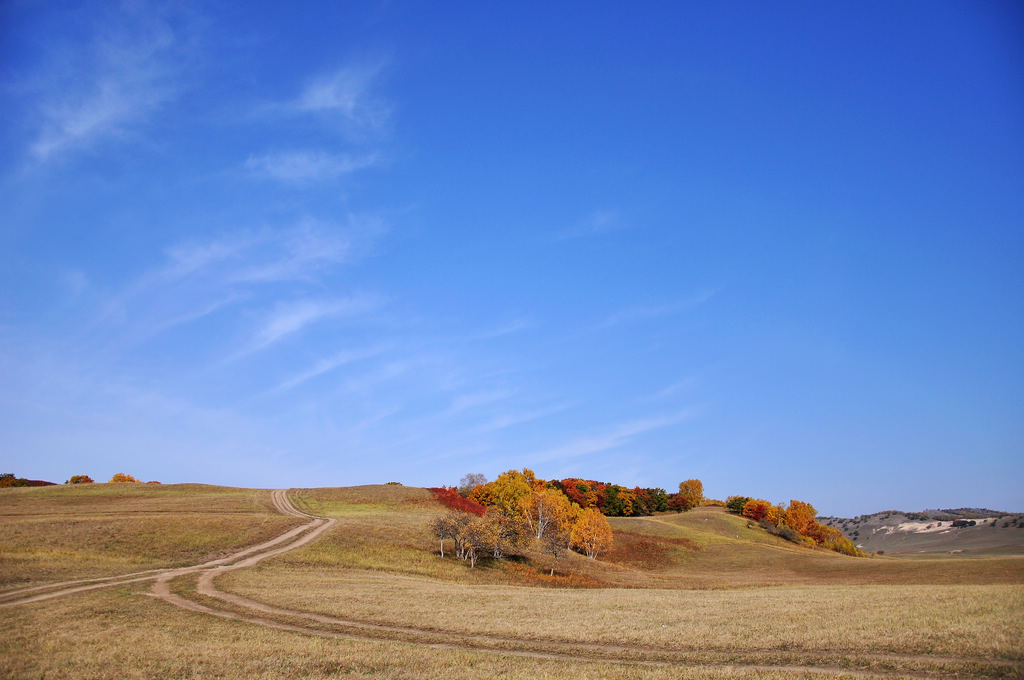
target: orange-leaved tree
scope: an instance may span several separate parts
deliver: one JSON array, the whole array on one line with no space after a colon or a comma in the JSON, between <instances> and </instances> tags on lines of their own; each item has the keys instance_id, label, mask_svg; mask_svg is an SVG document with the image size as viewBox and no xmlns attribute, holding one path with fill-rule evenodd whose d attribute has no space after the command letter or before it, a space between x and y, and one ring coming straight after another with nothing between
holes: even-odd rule
<instances>
[{"instance_id":1,"label":"orange-leaved tree","mask_svg":"<svg viewBox=\"0 0 1024 680\"><path fill-rule=\"evenodd\" d=\"M140 481L128 474L120 472L113 475L109 482L110 483L137 483Z\"/></svg>"},{"instance_id":2,"label":"orange-leaved tree","mask_svg":"<svg viewBox=\"0 0 1024 680\"><path fill-rule=\"evenodd\" d=\"M583 550L587 556L593 559L601 552L605 551L611 547L613 542L613 536L611 528L606 518L598 509L589 508L582 511L572 528L571 539L573 545Z\"/></svg>"},{"instance_id":3,"label":"orange-leaved tree","mask_svg":"<svg viewBox=\"0 0 1024 680\"><path fill-rule=\"evenodd\" d=\"M764 519L772 511L773 505L764 499L751 499L744 504L742 514L745 517L756 520Z\"/></svg>"},{"instance_id":4,"label":"orange-leaved tree","mask_svg":"<svg viewBox=\"0 0 1024 680\"><path fill-rule=\"evenodd\" d=\"M809 535L816 522L817 511L812 505L798 500L791 500L788 508L782 516L782 521L794 530L803 535Z\"/></svg>"},{"instance_id":5,"label":"orange-leaved tree","mask_svg":"<svg viewBox=\"0 0 1024 680\"><path fill-rule=\"evenodd\" d=\"M70 484L75 484L94 483L93 479L87 475L74 475L70 477L67 483Z\"/></svg>"}]
</instances>

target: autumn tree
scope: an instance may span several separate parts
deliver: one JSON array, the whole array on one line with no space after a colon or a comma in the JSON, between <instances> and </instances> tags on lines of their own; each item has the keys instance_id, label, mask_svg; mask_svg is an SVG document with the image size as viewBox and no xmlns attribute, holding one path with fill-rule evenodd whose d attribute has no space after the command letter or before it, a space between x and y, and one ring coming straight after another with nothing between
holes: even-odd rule
<instances>
[{"instance_id":1,"label":"autumn tree","mask_svg":"<svg viewBox=\"0 0 1024 680\"><path fill-rule=\"evenodd\" d=\"M114 474L108 483L137 483L140 481L130 475L125 473L120 472Z\"/></svg>"},{"instance_id":2,"label":"autumn tree","mask_svg":"<svg viewBox=\"0 0 1024 680\"><path fill-rule=\"evenodd\" d=\"M727 498L725 504L727 509L731 512L738 514L743 514L744 507L746 503L752 500L750 497L734 495Z\"/></svg>"},{"instance_id":3,"label":"autumn tree","mask_svg":"<svg viewBox=\"0 0 1024 680\"><path fill-rule=\"evenodd\" d=\"M518 503L518 511L524 517L536 538L541 539L549 528L562 528L568 521L571 511L570 503L567 497L559 490L552 488L545 488L531 493L521 498Z\"/></svg>"},{"instance_id":4,"label":"autumn tree","mask_svg":"<svg viewBox=\"0 0 1024 680\"><path fill-rule=\"evenodd\" d=\"M457 535L458 541L461 546L461 556L463 560L469 559L471 568L474 568L479 555L486 552L488 548L490 537L488 523L484 517L473 517L458 529Z\"/></svg>"},{"instance_id":5,"label":"autumn tree","mask_svg":"<svg viewBox=\"0 0 1024 680\"><path fill-rule=\"evenodd\" d=\"M458 489L458 493L464 497L467 497L474 488L486 484L488 481L486 476L480 473L469 473L461 478Z\"/></svg>"},{"instance_id":6,"label":"autumn tree","mask_svg":"<svg viewBox=\"0 0 1024 680\"><path fill-rule=\"evenodd\" d=\"M507 554L517 553L528 549L530 545L532 536L529 528L521 517L506 514L493 507L488 509L483 518L483 530L484 546L491 554L494 559L500 559Z\"/></svg>"},{"instance_id":7,"label":"autumn tree","mask_svg":"<svg viewBox=\"0 0 1024 680\"><path fill-rule=\"evenodd\" d=\"M460 520L455 516L460 515L464 516L464 513L456 513L450 512L433 519L430 524L430 528L433 535L439 540L440 548L440 556L444 558L444 540L451 539L454 541L460 525Z\"/></svg>"},{"instance_id":8,"label":"autumn tree","mask_svg":"<svg viewBox=\"0 0 1024 680\"><path fill-rule=\"evenodd\" d=\"M564 531L560 528L552 528L544 533L544 535L540 540L540 544L542 551L546 554L551 555L552 561L550 575L553 576L555 568L559 559L566 550L567 539Z\"/></svg>"},{"instance_id":9,"label":"autumn tree","mask_svg":"<svg viewBox=\"0 0 1024 680\"><path fill-rule=\"evenodd\" d=\"M760 520L766 516L772 508L772 504L767 501L760 499L750 499L744 504L742 514L745 517L756 520Z\"/></svg>"},{"instance_id":10,"label":"autumn tree","mask_svg":"<svg viewBox=\"0 0 1024 680\"><path fill-rule=\"evenodd\" d=\"M498 476L496 480L474 488L470 493L469 497L484 506L493 506L497 507L507 514L513 514L517 512L520 499L528 495L535 490L543 487L531 470L525 468L521 471L510 470Z\"/></svg>"},{"instance_id":11,"label":"autumn tree","mask_svg":"<svg viewBox=\"0 0 1024 680\"><path fill-rule=\"evenodd\" d=\"M703 492L703 486L701 481L696 479L691 479L680 483L678 495L679 501L679 505L684 512L699 506L703 501L704 497Z\"/></svg>"},{"instance_id":12,"label":"autumn tree","mask_svg":"<svg viewBox=\"0 0 1024 680\"><path fill-rule=\"evenodd\" d=\"M557 480L553 484L562 491L573 502L577 504L582 508L587 508L598 507L601 503L601 492L605 486L599 482L595 482L576 478L565 478L567 479Z\"/></svg>"},{"instance_id":13,"label":"autumn tree","mask_svg":"<svg viewBox=\"0 0 1024 680\"><path fill-rule=\"evenodd\" d=\"M466 558L463 530L473 519L473 515L463 512L453 511L445 515L448 523L446 527L449 533L447 534L453 541L456 556L460 559Z\"/></svg>"},{"instance_id":14,"label":"autumn tree","mask_svg":"<svg viewBox=\"0 0 1024 680\"><path fill-rule=\"evenodd\" d=\"M591 508L583 510L571 530L571 541L574 546L583 550L587 556L593 559L600 553L610 548L613 541L613 536L611 528L605 516L595 509Z\"/></svg>"},{"instance_id":15,"label":"autumn tree","mask_svg":"<svg viewBox=\"0 0 1024 680\"><path fill-rule=\"evenodd\" d=\"M816 522L817 511L812 505L798 500L791 500L788 508L782 516L782 521L794 530L803 535L808 535L813 526Z\"/></svg>"},{"instance_id":16,"label":"autumn tree","mask_svg":"<svg viewBox=\"0 0 1024 680\"><path fill-rule=\"evenodd\" d=\"M75 484L94 483L93 479L87 475L72 475L66 484Z\"/></svg>"}]
</instances>

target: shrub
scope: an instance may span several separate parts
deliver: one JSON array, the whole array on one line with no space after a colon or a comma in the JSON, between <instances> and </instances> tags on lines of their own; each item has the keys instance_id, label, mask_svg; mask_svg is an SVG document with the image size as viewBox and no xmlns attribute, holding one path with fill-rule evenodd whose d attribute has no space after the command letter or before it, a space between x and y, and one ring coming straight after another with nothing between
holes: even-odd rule
<instances>
[{"instance_id":1,"label":"shrub","mask_svg":"<svg viewBox=\"0 0 1024 680\"><path fill-rule=\"evenodd\" d=\"M772 512L772 505L767 501L760 499L753 499L747 501L743 507L742 515L751 519L758 520L764 519Z\"/></svg>"},{"instance_id":2,"label":"shrub","mask_svg":"<svg viewBox=\"0 0 1024 680\"><path fill-rule=\"evenodd\" d=\"M746 503L752 500L750 497L742 496L729 496L725 503L725 507L731 512L738 514L743 514L743 510Z\"/></svg>"},{"instance_id":3,"label":"shrub","mask_svg":"<svg viewBox=\"0 0 1024 680\"><path fill-rule=\"evenodd\" d=\"M72 484L77 484L94 483L93 479L87 475L74 475L65 483Z\"/></svg>"},{"instance_id":4,"label":"shrub","mask_svg":"<svg viewBox=\"0 0 1024 680\"><path fill-rule=\"evenodd\" d=\"M115 473L109 481L109 483L138 483L139 480L128 474L120 472Z\"/></svg>"},{"instance_id":5,"label":"shrub","mask_svg":"<svg viewBox=\"0 0 1024 680\"><path fill-rule=\"evenodd\" d=\"M435 499L439 501L446 506L453 509L474 514L482 517L486 511L485 507L471 498L465 498L460 495L455 487L436 487L428 489L434 494Z\"/></svg>"}]
</instances>

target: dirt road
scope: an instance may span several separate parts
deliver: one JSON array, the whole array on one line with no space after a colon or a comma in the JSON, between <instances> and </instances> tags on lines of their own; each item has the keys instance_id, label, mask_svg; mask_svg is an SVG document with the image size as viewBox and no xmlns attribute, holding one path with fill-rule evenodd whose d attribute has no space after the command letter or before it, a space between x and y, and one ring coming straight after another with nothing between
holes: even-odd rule
<instances>
[{"instance_id":1,"label":"dirt road","mask_svg":"<svg viewBox=\"0 0 1024 680\"><path fill-rule=\"evenodd\" d=\"M328 527L334 524L334 520L316 517L297 510L288 499L286 490L273 490L271 496L274 507L283 514L305 518L311 520L306 524L292 529L270 540L224 557L193 566L141 571L116 576L58 582L12 590L0 593L0 608L37 602L81 592L144 581L163 579L168 580L179 576L229 565L245 558L261 556L258 560L303 545L317 536ZM286 545L285 549L275 548L282 544ZM301 536L293 543L288 542Z\"/></svg>"},{"instance_id":2,"label":"dirt road","mask_svg":"<svg viewBox=\"0 0 1024 680\"><path fill-rule=\"evenodd\" d=\"M339 639L363 639L411 643L442 650L468 651L538 659L599 662L652 667L726 668L750 672L777 671L795 675L829 675L866 678L930 678L955 676L962 678L1016 677L1021 665L1004 659L984 658L969 659L907 654L855 654L847 658L843 653L825 650L819 655L802 651L773 650L767 659L763 650L713 650L694 647L665 648L535 639L530 640L485 634L471 634L418 627L389 625L280 608L219 590L214 583L219 575L247 567L314 541L335 525L337 520L313 516L293 507L285 490L272 491L272 503L281 514L305 518L310 521L273 539L219 559L188 567L139 572L113 577L48 584L0 594L0 607L27 604L84 591L143 581L155 581L149 594L181 609L279 630ZM185 587L178 592L196 593L196 601L172 592L171 581L189 575L196 577L194 589Z\"/></svg>"}]
</instances>

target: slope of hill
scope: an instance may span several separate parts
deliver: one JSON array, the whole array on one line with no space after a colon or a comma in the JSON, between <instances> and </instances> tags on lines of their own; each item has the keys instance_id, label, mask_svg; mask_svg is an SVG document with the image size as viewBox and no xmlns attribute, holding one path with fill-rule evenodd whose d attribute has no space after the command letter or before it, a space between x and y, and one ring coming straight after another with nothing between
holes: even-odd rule
<instances>
[{"instance_id":1,"label":"slope of hill","mask_svg":"<svg viewBox=\"0 0 1024 680\"><path fill-rule=\"evenodd\" d=\"M147 569L195 563L265 539L298 524L298 520L279 514L271 502L269 491L194 484L158 485L125 483L117 484L84 484L0 489L0 590L77 577L97 577Z\"/></svg>"},{"instance_id":2,"label":"slope of hill","mask_svg":"<svg viewBox=\"0 0 1024 680\"><path fill-rule=\"evenodd\" d=\"M1024 554L1024 514L1003 512L976 508L929 510L921 512L886 511L852 518L821 517L822 523L837 527L863 550L870 552L882 551L893 554L929 553L978 554Z\"/></svg>"},{"instance_id":3,"label":"slope of hill","mask_svg":"<svg viewBox=\"0 0 1024 680\"><path fill-rule=\"evenodd\" d=\"M449 554L441 558L429 521L447 511L427 490L392 485L289 490L290 505L309 516L276 516L285 522L308 522L316 540L281 543L304 526L237 553L246 556L228 567L168 574L161 592L149 583L113 582L113 587L23 604L8 602L0 621L0 677L112 678L116 677L393 678L561 678L768 679L858 677L1018 677L1023 666L1019 614L1024 603L1024 556L932 556L913 558L858 558L788 543L743 518L712 508L640 518L613 518L616 546L596 561L577 554L563 555L550 578L551 555L534 551L515 558L481 561L475 569ZM71 536L78 542L113 532L117 546L100 545L101 555L137 562L176 559L180 548L192 545L196 527L225 544L233 529L248 529L252 543L262 539L269 515L267 492L194 486L167 489L98 485L87 490L25 489L0 495L0 528L28 536L27 524L35 523L32 538L41 546L68 546L67 524L101 522L100 529ZM86 550L62 555L61 570L71 576L96 570L96 555ZM21 564L32 580L50 577L45 559Z\"/></svg>"}]
</instances>

